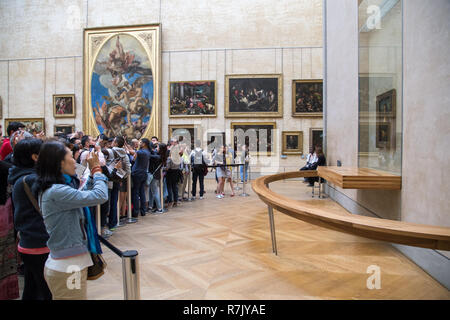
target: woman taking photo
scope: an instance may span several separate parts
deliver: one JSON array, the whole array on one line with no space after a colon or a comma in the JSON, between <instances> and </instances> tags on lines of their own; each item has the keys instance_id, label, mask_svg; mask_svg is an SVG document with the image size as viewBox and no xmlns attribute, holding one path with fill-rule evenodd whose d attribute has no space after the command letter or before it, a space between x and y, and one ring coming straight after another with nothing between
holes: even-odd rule
<instances>
[{"instance_id":1,"label":"woman taking photo","mask_svg":"<svg viewBox=\"0 0 450 320\"><path fill-rule=\"evenodd\" d=\"M34 193L39 195L38 199L46 228L49 235L47 245L50 250L50 254L45 264L44 275L54 300L64 299L85 300L87 296L87 268L93 264L88 247L88 235L85 228L85 212L84 207L96 206L108 200L107 178L102 173L96 152L90 152L87 161L91 174L84 191L78 190L80 182L75 175L76 163L69 148L65 147L60 141L50 141L42 144L37 164L36 171L38 178L33 187Z\"/></svg>"}]
</instances>

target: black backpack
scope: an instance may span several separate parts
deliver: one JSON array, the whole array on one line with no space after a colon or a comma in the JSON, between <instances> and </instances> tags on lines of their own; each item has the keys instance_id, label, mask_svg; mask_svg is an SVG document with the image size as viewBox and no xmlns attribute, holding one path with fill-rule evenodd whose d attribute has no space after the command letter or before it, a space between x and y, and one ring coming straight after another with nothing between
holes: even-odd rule
<instances>
[{"instance_id":1,"label":"black backpack","mask_svg":"<svg viewBox=\"0 0 450 320\"><path fill-rule=\"evenodd\" d=\"M203 151L201 150L195 150L194 153L193 157L191 160L191 161L193 165L193 169L198 172L202 172L204 171L206 166L207 166L205 160L204 162Z\"/></svg>"}]
</instances>

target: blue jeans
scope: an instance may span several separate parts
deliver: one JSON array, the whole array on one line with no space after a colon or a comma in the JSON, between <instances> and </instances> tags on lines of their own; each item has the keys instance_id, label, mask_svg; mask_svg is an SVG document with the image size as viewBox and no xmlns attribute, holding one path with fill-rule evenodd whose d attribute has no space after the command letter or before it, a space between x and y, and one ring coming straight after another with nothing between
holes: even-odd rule
<instances>
[{"instance_id":1,"label":"blue jeans","mask_svg":"<svg viewBox=\"0 0 450 320\"><path fill-rule=\"evenodd\" d=\"M165 177L164 176L163 183L163 196L165 200L166 198L167 200L168 196L167 181Z\"/></svg>"},{"instance_id":2,"label":"blue jeans","mask_svg":"<svg viewBox=\"0 0 450 320\"><path fill-rule=\"evenodd\" d=\"M147 178L147 174L138 174L136 175L132 175L132 183L133 183L131 192L132 194L132 201L133 207L132 216L137 217L140 212L143 216L147 210L146 206L145 183Z\"/></svg>"},{"instance_id":3,"label":"blue jeans","mask_svg":"<svg viewBox=\"0 0 450 320\"><path fill-rule=\"evenodd\" d=\"M244 180L244 166L240 166L240 178L243 183ZM245 179L246 183L248 179L248 172L249 166L247 165L245 165Z\"/></svg>"},{"instance_id":4,"label":"blue jeans","mask_svg":"<svg viewBox=\"0 0 450 320\"><path fill-rule=\"evenodd\" d=\"M159 210L163 207L161 207L160 190L160 180L154 179L152 179L149 189L149 208L152 208L154 203L155 204L156 204L157 209Z\"/></svg>"}]
</instances>

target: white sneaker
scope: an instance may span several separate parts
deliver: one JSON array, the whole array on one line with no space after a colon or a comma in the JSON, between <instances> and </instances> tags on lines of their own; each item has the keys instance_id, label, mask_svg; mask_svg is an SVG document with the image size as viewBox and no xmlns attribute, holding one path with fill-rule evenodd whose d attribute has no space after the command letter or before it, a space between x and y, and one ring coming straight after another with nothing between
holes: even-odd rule
<instances>
[{"instance_id":1,"label":"white sneaker","mask_svg":"<svg viewBox=\"0 0 450 320\"><path fill-rule=\"evenodd\" d=\"M108 238L113 235L113 232L105 228L106 229L103 229L102 235L104 238Z\"/></svg>"},{"instance_id":2,"label":"white sneaker","mask_svg":"<svg viewBox=\"0 0 450 320\"><path fill-rule=\"evenodd\" d=\"M203 200L204 199L203 196L199 196L201 197L198 199Z\"/></svg>"},{"instance_id":3,"label":"white sneaker","mask_svg":"<svg viewBox=\"0 0 450 320\"><path fill-rule=\"evenodd\" d=\"M216 198L221 199L225 196L222 195L220 194L216 196Z\"/></svg>"}]
</instances>

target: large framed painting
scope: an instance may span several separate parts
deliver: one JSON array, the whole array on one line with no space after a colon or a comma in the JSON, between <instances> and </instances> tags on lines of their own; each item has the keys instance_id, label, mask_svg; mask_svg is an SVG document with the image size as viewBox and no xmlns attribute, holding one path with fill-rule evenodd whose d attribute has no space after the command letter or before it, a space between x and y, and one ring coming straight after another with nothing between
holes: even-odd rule
<instances>
[{"instance_id":1,"label":"large framed painting","mask_svg":"<svg viewBox=\"0 0 450 320\"><path fill-rule=\"evenodd\" d=\"M244 144L246 145L251 155L264 156L269 156L274 155L276 151L276 147L275 143L276 139L276 122L231 122L231 131L233 139L233 148L235 152L241 149Z\"/></svg>"},{"instance_id":2,"label":"large framed painting","mask_svg":"<svg viewBox=\"0 0 450 320\"><path fill-rule=\"evenodd\" d=\"M66 135L68 135L75 132L75 125L69 125L63 124L61 125L57 124L59 125L54 125L54 134L60 133Z\"/></svg>"},{"instance_id":3,"label":"large framed painting","mask_svg":"<svg viewBox=\"0 0 450 320\"><path fill-rule=\"evenodd\" d=\"M394 118L396 117L396 90L392 89L376 97L376 117L379 118L383 117Z\"/></svg>"},{"instance_id":4,"label":"large framed painting","mask_svg":"<svg viewBox=\"0 0 450 320\"><path fill-rule=\"evenodd\" d=\"M310 128L309 137L309 147L312 148L319 146L323 149L323 128Z\"/></svg>"},{"instance_id":5,"label":"large framed painting","mask_svg":"<svg viewBox=\"0 0 450 320\"><path fill-rule=\"evenodd\" d=\"M19 122L23 124L24 126L24 130L34 135L36 135L41 132L45 132L45 122L44 118L12 118L8 119L5 119L5 128L7 128L10 123L13 122Z\"/></svg>"},{"instance_id":6,"label":"large framed painting","mask_svg":"<svg viewBox=\"0 0 450 320\"><path fill-rule=\"evenodd\" d=\"M160 92L161 66L160 25L146 25L121 27L84 29L84 102L83 125L84 130L87 134L95 136L102 133L109 137L124 136L127 140L155 136L161 137L161 109Z\"/></svg>"},{"instance_id":7,"label":"large framed painting","mask_svg":"<svg viewBox=\"0 0 450 320\"><path fill-rule=\"evenodd\" d=\"M201 133L200 126L192 124L179 124L175 125L168 125L168 135L169 139L176 138L180 144L186 143L190 150L194 150L195 146L195 142L197 139L201 139Z\"/></svg>"},{"instance_id":8,"label":"large framed painting","mask_svg":"<svg viewBox=\"0 0 450 320\"><path fill-rule=\"evenodd\" d=\"M218 148L221 146L226 145L226 136L225 132L207 132L207 147L206 149L208 153L213 153L211 152L215 149L213 148Z\"/></svg>"},{"instance_id":9,"label":"large framed painting","mask_svg":"<svg viewBox=\"0 0 450 320\"><path fill-rule=\"evenodd\" d=\"M263 117L283 117L282 102L282 74L261 74L259 75L225 75L225 117L229 118L244 117L252 118Z\"/></svg>"},{"instance_id":10,"label":"large framed painting","mask_svg":"<svg viewBox=\"0 0 450 320\"><path fill-rule=\"evenodd\" d=\"M211 80L207 81L185 81L169 82L169 117L215 117L217 113L216 112L217 101L216 100L216 81Z\"/></svg>"},{"instance_id":11,"label":"large framed painting","mask_svg":"<svg viewBox=\"0 0 450 320\"><path fill-rule=\"evenodd\" d=\"M292 87L292 116L297 117L323 117L323 80L293 80Z\"/></svg>"},{"instance_id":12,"label":"large framed painting","mask_svg":"<svg viewBox=\"0 0 450 320\"><path fill-rule=\"evenodd\" d=\"M303 132L301 131L283 131L282 134L282 154L287 155L301 155L303 152Z\"/></svg>"},{"instance_id":13,"label":"large framed painting","mask_svg":"<svg viewBox=\"0 0 450 320\"><path fill-rule=\"evenodd\" d=\"M60 95L53 95L53 113L55 118L74 118L76 113L75 108L75 95L73 94L62 94Z\"/></svg>"}]
</instances>

